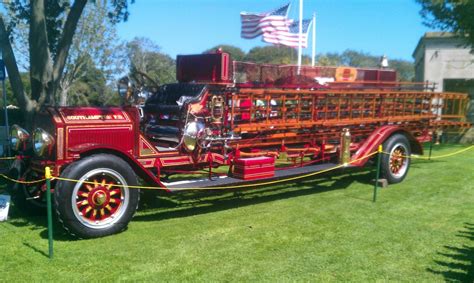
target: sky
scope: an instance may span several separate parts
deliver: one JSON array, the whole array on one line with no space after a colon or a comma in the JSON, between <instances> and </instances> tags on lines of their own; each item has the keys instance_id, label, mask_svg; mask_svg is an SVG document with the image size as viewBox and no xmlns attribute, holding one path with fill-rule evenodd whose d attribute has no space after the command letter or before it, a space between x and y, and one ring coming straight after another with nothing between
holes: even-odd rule
<instances>
[{"instance_id":1,"label":"sky","mask_svg":"<svg viewBox=\"0 0 474 283\"><path fill-rule=\"evenodd\" d=\"M161 47L161 51L174 57L178 54L191 54L198 53L220 44L230 44L247 51L256 46L269 46L258 38L250 40L240 38L240 12L268 12L291 1L289 18L298 19L298 0L189 0L137 0L129 8L130 16L128 21L118 25L118 35L125 40L130 40L136 37L148 37ZM421 36L430 29L423 25L421 16L419 14L420 6L413 0L304 0L304 18L309 18L316 12L316 53L339 52L349 49L367 52L373 55L387 55L389 59L399 59L412 60L412 54ZM311 44L302 52L311 56Z\"/></svg>"}]
</instances>

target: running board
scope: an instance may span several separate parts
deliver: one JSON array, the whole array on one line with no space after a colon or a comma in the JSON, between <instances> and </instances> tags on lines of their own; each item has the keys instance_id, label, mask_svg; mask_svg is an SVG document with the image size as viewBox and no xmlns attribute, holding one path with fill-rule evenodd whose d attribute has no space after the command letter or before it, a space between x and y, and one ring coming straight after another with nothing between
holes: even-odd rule
<instances>
[{"instance_id":1,"label":"running board","mask_svg":"<svg viewBox=\"0 0 474 283\"><path fill-rule=\"evenodd\" d=\"M178 191L181 189L203 188L222 187L235 187L236 185L249 184L254 183L254 184L276 180L282 180L287 178L299 176L317 172L329 169L338 166L339 164L330 163L321 164L280 170L275 170L275 176L269 178L265 178L256 180L246 180L225 176L215 177L210 180L207 178L189 181L180 181L172 182L168 183L162 182L166 187L169 191ZM349 165L341 168L349 168L354 166Z\"/></svg>"}]
</instances>

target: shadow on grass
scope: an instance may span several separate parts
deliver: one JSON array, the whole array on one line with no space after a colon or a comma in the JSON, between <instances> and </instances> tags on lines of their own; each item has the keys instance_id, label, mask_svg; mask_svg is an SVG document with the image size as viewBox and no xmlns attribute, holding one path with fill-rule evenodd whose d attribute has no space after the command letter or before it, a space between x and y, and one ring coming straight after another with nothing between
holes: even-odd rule
<instances>
[{"instance_id":1,"label":"shadow on grass","mask_svg":"<svg viewBox=\"0 0 474 283\"><path fill-rule=\"evenodd\" d=\"M427 270L433 273L443 275L446 281L474 282L474 245L463 245L462 247L444 246L445 252L439 252L438 254L446 258L444 261L436 260L435 263L444 271L429 269ZM470 242L474 242L474 224L470 223L466 223L463 230L459 231L458 237L466 238Z\"/></svg>"},{"instance_id":2,"label":"shadow on grass","mask_svg":"<svg viewBox=\"0 0 474 283\"><path fill-rule=\"evenodd\" d=\"M38 253L43 256L49 258L49 255L45 252L38 248L26 242L23 242L23 245L31 249L35 252Z\"/></svg>"},{"instance_id":3,"label":"shadow on grass","mask_svg":"<svg viewBox=\"0 0 474 283\"><path fill-rule=\"evenodd\" d=\"M272 186L266 186L239 190L182 192L174 194L152 191L144 191L140 205L139 214L134 217L132 221L155 221L199 215L267 202L321 193L329 191L345 189L354 183L372 185L375 173L371 166L365 169L357 168L350 168L323 174L317 178L303 179L299 181ZM12 206L10 225L18 227L27 227L32 230L40 230L39 235L44 239L48 239L46 215L31 215ZM54 217L53 231L55 241L73 241L78 239L65 232L58 220ZM36 248L26 243L33 251L38 252ZM372 198L368 198L363 201L371 202Z\"/></svg>"},{"instance_id":4,"label":"shadow on grass","mask_svg":"<svg viewBox=\"0 0 474 283\"><path fill-rule=\"evenodd\" d=\"M11 207L9 224L13 226L21 228L23 227L34 231L38 230L41 238L46 239L48 238L47 221L47 217L45 212L44 215L33 215L29 212L20 210L14 205ZM54 240L67 241L71 241L76 240L75 238L66 233L62 227L62 224L58 221L56 216L53 211L53 234ZM39 252L34 247L29 244L25 242L24 245L30 248L36 252Z\"/></svg>"},{"instance_id":5,"label":"shadow on grass","mask_svg":"<svg viewBox=\"0 0 474 283\"><path fill-rule=\"evenodd\" d=\"M192 216L209 213L267 202L321 193L334 190L345 189L355 182L366 184L373 184L374 172L370 170L348 169L341 176L341 172L336 172L324 175L320 178L316 179L306 180L274 186L248 189L243 190L209 191L176 194L169 197L159 196L153 192L147 192L143 202L141 214L134 217L133 221L153 221ZM371 202L371 198L365 201Z\"/></svg>"}]
</instances>

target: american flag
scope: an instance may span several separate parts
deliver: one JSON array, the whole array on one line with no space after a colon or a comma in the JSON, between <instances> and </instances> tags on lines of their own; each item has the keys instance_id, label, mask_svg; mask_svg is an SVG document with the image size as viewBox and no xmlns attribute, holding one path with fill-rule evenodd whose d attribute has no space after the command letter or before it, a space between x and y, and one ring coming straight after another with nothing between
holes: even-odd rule
<instances>
[{"instance_id":1,"label":"american flag","mask_svg":"<svg viewBox=\"0 0 474 283\"><path fill-rule=\"evenodd\" d=\"M289 32L289 26L292 22L292 20L288 19L287 16L290 7L290 3L289 3L275 10L265 13L255 13L241 12L241 22L242 24L241 37L247 39L252 39L257 37L263 34L269 32L278 31Z\"/></svg>"},{"instance_id":2,"label":"american flag","mask_svg":"<svg viewBox=\"0 0 474 283\"><path fill-rule=\"evenodd\" d=\"M267 32L263 33L263 41L270 43L279 45L283 45L291 47L298 47L299 43L299 22L295 20L289 27L289 31L281 31ZM302 21L302 35L301 39L303 48L306 48L308 44L308 32L312 22L312 19L306 19Z\"/></svg>"}]
</instances>

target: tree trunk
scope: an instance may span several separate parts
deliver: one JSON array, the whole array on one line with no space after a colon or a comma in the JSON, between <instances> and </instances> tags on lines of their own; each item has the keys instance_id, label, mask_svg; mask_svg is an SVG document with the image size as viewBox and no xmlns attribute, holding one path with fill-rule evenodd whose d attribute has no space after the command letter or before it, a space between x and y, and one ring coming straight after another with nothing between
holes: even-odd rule
<instances>
[{"instance_id":1,"label":"tree trunk","mask_svg":"<svg viewBox=\"0 0 474 283\"><path fill-rule=\"evenodd\" d=\"M63 73L67 58L78 23L81 16L83 12L84 8L87 3L87 0L76 0L72 6L66 20L61 38L58 44L58 51L56 55L53 70L53 84L54 90L58 90Z\"/></svg>"},{"instance_id":2,"label":"tree trunk","mask_svg":"<svg viewBox=\"0 0 474 283\"><path fill-rule=\"evenodd\" d=\"M9 38L8 34L6 30L4 20L0 14L0 46L3 51L3 58L6 68L13 93L17 99L20 108L25 119L25 127L30 131L32 127L33 118L36 107L36 103L30 99L26 93L25 93L23 84L16 60Z\"/></svg>"},{"instance_id":3,"label":"tree trunk","mask_svg":"<svg viewBox=\"0 0 474 283\"><path fill-rule=\"evenodd\" d=\"M35 1L31 1L31 13L29 39L30 59L30 75L32 98L38 102L38 106L41 107L45 102L49 104L51 92L52 80L53 65L49 48L44 7L44 0L37 0Z\"/></svg>"},{"instance_id":4,"label":"tree trunk","mask_svg":"<svg viewBox=\"0 0 474 283\"><path fill-rule=\"evenodd\" d=\"M59 98L59 105L62 106L68 106L68 94L70 86L65 82L64 82L62 83L61 84Z\"/></svg>"}]
</instances>

